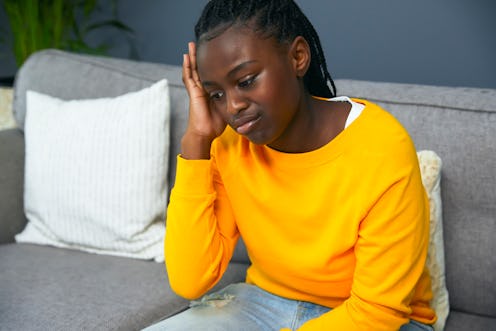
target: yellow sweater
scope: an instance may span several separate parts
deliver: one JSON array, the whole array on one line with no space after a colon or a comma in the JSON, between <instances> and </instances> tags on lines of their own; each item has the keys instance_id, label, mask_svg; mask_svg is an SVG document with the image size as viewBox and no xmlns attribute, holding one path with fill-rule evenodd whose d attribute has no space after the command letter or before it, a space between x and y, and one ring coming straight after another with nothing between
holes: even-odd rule
<instances>
[{"instance_id":1,"label":"yellow sweater","mask_svg":"<svg viewBox=\"0 0 496 331\"><path fill-rule=\"evenodd\" d=\"M300 330L397 330L410 319L432 324L436 317L429 304L432 295L429 275L425 268L429 231L429 206L422 184L414 145L405 130L391 115L372 103L362 100L354 100L366 105L363 112L351 125L325 146L307 153L292 154L278 152L266 146L255 145L229 128L213 143L211 160L186 160L178 157L177 174L168 209L165 247L166 263L172 289L185 298L197 298L213 287L225 271L240 234L243 238L252 264L248 269L246 281L282 297L312 302L335 309L305 324Z\"/></svg>"}]
</instances>

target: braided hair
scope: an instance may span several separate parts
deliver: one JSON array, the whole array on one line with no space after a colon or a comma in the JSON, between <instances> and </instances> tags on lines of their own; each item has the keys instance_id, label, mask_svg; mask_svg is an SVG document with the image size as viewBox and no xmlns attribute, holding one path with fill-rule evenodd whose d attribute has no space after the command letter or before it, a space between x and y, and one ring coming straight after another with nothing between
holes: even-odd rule
<instances>
[{"instance_id":1,"label":"braided hair","mask_svg":"<svg viewBox=\"0 0 496 331\"><path fill-rule=\"evenodd\" d=\"M242 25L253 28L256 32L265 37L273 37L280 43L290 43L298 36L302 36L309 44L311 55L311 61L307 72L304 77L304 84L311 95L330 98L336 96L336 87L328 71L326 62L318 34L308 19L293 0L210 0L204 9L195 27L195 35L197 42L208 41L218 36L230 27L236 25Z\"/></svg>"}]
</instances>

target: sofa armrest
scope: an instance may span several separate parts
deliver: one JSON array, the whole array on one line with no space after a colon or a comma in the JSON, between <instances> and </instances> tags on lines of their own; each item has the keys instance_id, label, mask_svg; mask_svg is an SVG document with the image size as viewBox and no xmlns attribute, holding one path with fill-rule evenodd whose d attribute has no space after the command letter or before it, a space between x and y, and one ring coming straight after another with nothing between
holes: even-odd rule
<instances>
[{"instance_id":1,"label":"sofa armrest","mask_svg":"<svg viewBox=\"0 0 496 331\"><path fill-rule=\"evenodd\" d=\"M0 243L13 242L16 234L22 231L26 223L23 208L23 189L24 167L24 154L25 150L23 133L18 129L0 130Z\"/></svg>"}]
</instances>

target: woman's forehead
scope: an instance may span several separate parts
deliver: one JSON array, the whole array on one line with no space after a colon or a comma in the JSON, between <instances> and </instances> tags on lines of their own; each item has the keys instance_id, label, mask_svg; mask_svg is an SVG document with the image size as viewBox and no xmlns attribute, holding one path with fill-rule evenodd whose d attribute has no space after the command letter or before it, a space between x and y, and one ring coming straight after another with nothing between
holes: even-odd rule
<instances>
[{"instance_id":1,"label":"woman's forehead","mask_svg":"<svg viewBox=\"0 0 496 331\"><path fill-rule=\"evenodd\" d=\"M207 74L211 71L217 69L224 69L228 71L230 66L235 66L241 62L246 61L262 61L274 56L278 56L280 52L280 46L275 38L271 38L263 37L252 29L248 27L238 26L232 26L213 39L206 41L205 40L200 42L197 49L197 56L198 68L201 74Z\"/></svg>"}]
</instances>

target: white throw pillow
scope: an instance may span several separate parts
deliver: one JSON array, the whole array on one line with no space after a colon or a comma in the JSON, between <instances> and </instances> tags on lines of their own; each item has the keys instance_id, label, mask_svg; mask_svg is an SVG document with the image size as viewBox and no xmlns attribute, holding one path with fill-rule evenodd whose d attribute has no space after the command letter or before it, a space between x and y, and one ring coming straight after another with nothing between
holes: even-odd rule
<instances>
[{"instance_id":1,"label":"white throw pillow","mask_svg":"<svg viewBox=\"0 0 496 331\"><path fill-rule=\"evenodd\" d=\"M32 91L27 91L27 109L25 129L26 147L24 204L28 223L24 231L16 236L16 242L50 245L96 253L163 261L163 240L165 232L165 215L168 187L167 174L168 170L169 128L170 109L168 84L165 79L143 90L111 98L66 101Z\"/></svg>"},{"instance_id":2,"label":"white throw pillow","mask_svg":"<svg viewBox=\"0 0 496 331\"><path fill-rule=\"evenodd\" d=\"M418 151L418 156L423 184L429 198L430 206L430 240L427 261L426 263L431 275L433 298L430 305L435 309L438 319L434 326L435 331L443 331L449 312L449 299L445 281L445 269L444 248L442 218L442 208L440 183L442 162L439 156L434 151Z\"/></svg>"}]
</instances>

